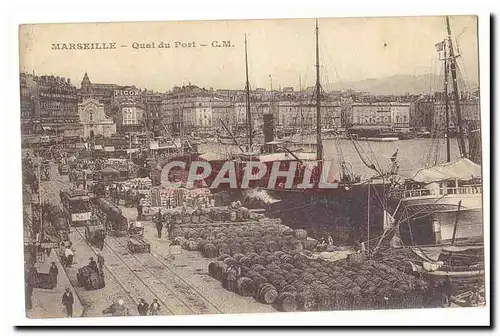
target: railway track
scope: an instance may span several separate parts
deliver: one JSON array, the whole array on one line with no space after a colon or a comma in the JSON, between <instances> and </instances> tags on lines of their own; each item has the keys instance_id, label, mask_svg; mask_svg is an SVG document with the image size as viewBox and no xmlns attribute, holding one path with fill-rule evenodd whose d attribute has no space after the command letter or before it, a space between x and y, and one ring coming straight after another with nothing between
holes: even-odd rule
<instances>
[{"instance_id":1,"label":"railway track","mask_svg":"<svg viewBox=\"0 0 500 336\"><path fill-rule=\"evenodd\" d=\"M135 259L150 275L154 277L165 287L169 290L195 314L217 314L222 312L219 308L212 303L200 292L174 272L170 268L167 264L157 257L150 253L133 254L128 252L128 248L126 244L116 237L110 237L108 244L121 253Z\"/></svg>"},{"instance_id":2,"label":"railway track","mask_svg":"<svg viewBox=\"0 0 500 336\"><path fill-rule=\"evenodd\" d=\"M128 299L137 305L142 297L150 303L154 297L163 305L164 313L175 315L204 314L215 314L223 312L213 304L199 291L172 270L167 264L157 257L149 253L134 254L129 252L126 242L117 237L107 236L105 246L101 253L106 261L105 268L113 279L126 294ZM50 189L63 189L68 187L67 182L57 174L53 174L53 179L49 182L49 188L43 188L51 200L58 204L59 200L57 192L50 192ZM71 228L77 233L83 244L87 245L96 257L98 250L86 241L84 227Z\"/></svg>"},{"instance_id":3,"label":"railway track","mask_svg":"<svg viewBox=\"0 0 500 336\"><path fill-rule=\"evenodd\" d=\"M166 302L166 297L154 289L154 280L146 277L143 278L137 274L141 272L142 270L127 264L123 258L106 243L101 255L106 259L105 268L136 304L143 298L150 302L155 298L160 302L170 315L176 315L189 314L190 312L185 309L179 309L179 307L173 307L171 303ZM96 256L97 253L97 249L87 243L84 232L84 228L73 228L89 246Z\"/></svg>"}]
</instances>

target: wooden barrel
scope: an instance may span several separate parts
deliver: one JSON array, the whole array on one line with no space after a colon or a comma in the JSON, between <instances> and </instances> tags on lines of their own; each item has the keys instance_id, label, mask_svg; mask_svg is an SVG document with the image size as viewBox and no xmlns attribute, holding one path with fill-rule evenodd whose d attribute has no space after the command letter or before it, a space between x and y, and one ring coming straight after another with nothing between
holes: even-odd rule
<instances>
[{"instance_id":1,"label":"wooden barrel","mask_svg":"<svg viewBox=\"0 0 500 336\"><path fill-rule=\"evenodd\" d=\"M220 254L218 258L216 259L219 261L223 261L227 258L232 257L228 254Z\"/></svg>"},{"instance_id":2,"label":"wooden barrel","mask_svg":"<svg viewBox=\"0 0 500 336\"><path fill-rule=\"evenodd\" d=\"M287 285L282 288L283 293L284 292L288 292L292 293L297 292L297 291L296 287L290 284Z\"/></svg>"},{"instance_id":3,"label":"wooden barrel","mask_svg":"<svg viewBox=\"0 0 500 336\"><path fill-rule=\"evenodd\" d=\"M315 310L316 304L314 293L313 293L306 291L304 292L299 292L296 297L297 303L300 310L307 311L311 311Z\"/></svg>"},{"instance_id":4,"label":"wooden barrel","mask_svg":"<svg viewBox=\"0 0 500 336\"><path fill-rule=\"evenodd\" d=\"M239 260L239 263L244 266L246 267L250 267L252 262L251 259L245 256Z\"/></svg>"},{"instance_id":5,"label":"wooden barrel","mask_svg":"<svg viewBox=\"0 0 500 336\"><path fill-rule=\"evenodd\" d=\"M276 306L276 307L279 311L286 312L295 312L297 309L297 304L296 299L294 294L289 292L284 292L280 294L279 294L275 302Z\"/></svg>"},{"instance_id":6,"label":"wooden barrel","mask_svg":"<svg viewBox=\"0 0 500 336\"><path fill-rule=\"evenodd\" d=\"M264 266L260 264L255 264L253 265L252 265L251 269L257 272L260 272L265 270L265 266Z\"/></svg>"},{"instance_id":7,"label":"wooden barrel","mask_svg":"<svg viewBox=\"0 0 500 336\"><path fill-rule=\"evenodd\" d=\"M307 236L307 231L302 229L296 229L298 230L294 230L294 235L297 239L301 240L305 240L306 239L308 235Z\"/></svg>"},{"instance_id":8,"label":"wooden barrel","mask_svg":"<svg viewBox=\"0 0 500 336\"><path fill-rule=\"evenodd\" d=\"M234 259L239 262L241 259L245 257L245 255L241 253L234 253L233 256Z\"/></svg>"},{"instance_id":9,"label":"wooden barrel","mask_svg":"<svg viewBox=\"0 0 500 336\"><path fill-rule=\"evenodd\" d=\"M238 243L234 243L229 245L230 251L232 255L239 253L242 253L242 246Z\"/></svg>"},{"instance_id":10,"label":"wooden barrel","mask_svg":"<svg viewBox=\"0 0 500 336\"><path fill-rule=\"evenodd\" d=\"M252 296L255 292L255 287L254 283L251 278L246 277L242 277L237 280L236 289L237 287L237 292L242 296Z\"/></svg>"},{"instance_id":11,"label":"wooden barrel","mask_svg":"<svg viewBox=\"0 0 500 336\"><path fill-rule=\"evenodd\" d=\"M250 277L254 283L256 287L257 288L261 286L267 282L267 279L261 275L260 274L256 274Z\"/></svg>"},{"instance_id":12,"label":"wooden barrel","mask_svg":"<svg viewBox=\"0 0 500 336\"><path fill-rule=\"evenodd\" d=\"M261 286L260 287L257 293L257 297L260 302L267 304L273 304L276 300L278 296L279 295L277 290L273 285L266 283Z\"/></svg>"},{"instance_id":13,"label":"wooden barrel","mask_svg":"<svg viewBox=\"0 0 500 336\"><path fill-rule=\"evenodd\" d=\"M217 257L217 249L215 245L211 243L210 243L203 245L202 253L204 257L209 258L213 258Z\"/></svg>"},{"instance_id":14,"label":"wooden barrel","mask_svg":"<svg viewBox=\"0 0 500 336\"><path fill-rule=\"evenodd\" d=\"M187 248L185 248L189 251L197 251L198 249L198 243L195 241L191 239L189 240L188 240L187 244Z\"/></svg>"}]
</instances>

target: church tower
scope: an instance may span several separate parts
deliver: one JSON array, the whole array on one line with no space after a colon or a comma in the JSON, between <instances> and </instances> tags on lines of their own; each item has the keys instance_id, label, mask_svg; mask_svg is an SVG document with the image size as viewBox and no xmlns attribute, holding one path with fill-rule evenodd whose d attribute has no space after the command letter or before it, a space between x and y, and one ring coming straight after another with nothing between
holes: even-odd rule
<instances>
[{"instance_id":1,"label":"church tower","mask_svg":"<svg viewBox=\"0 0 500 336\"><path fill-rule=\"evenodd\" d=\"M92 85L90 81L87 73L85 72L84 76L81 83L81 91L85 96L89 98L93 96L93 94Z\"/></svg>"}]
</instances>

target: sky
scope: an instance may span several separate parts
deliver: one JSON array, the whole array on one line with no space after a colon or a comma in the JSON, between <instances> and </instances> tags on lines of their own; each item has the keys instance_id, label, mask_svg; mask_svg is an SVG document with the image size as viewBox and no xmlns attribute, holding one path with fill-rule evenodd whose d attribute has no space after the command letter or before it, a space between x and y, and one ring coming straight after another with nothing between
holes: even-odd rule
<instances>
[{"instance_id":1,"label":"sky","mask_svg":"<svg viewBox=\"0 0 500 336\"><path fill-rule=\"evenodd\" d=\"M190 83L207 88L243 89L245 85L245 54L244 39L246 33L248 50L249 78L251 87L274 88L292 86L296 88L315 85L315 19L278 19L265 20L99 23L24 25L20 27L20 71L68 77L78 88L85 72L89 75L91 82L131 85L163 92L172 88ZM433 73L439 75L438 56L434 45L446 37L445 18L436 16L420 17L348 18L319 19L320 65L322 83L356 81L371 78L381 78L397 75L419 75ZM477 18L473 16L451 16L450 20L453 42L458 41L461 56L458 61L462 71L471 82L478 82L478 59ZM94 50L52 50L52 44L92 42L116 43L118 49ZM212 41L231 41L231 47L211 47ZM144 45L155 42L155 48L134 49L134 43ZM188 44L194 42L195 47L175 48L176 41ZM171 48L158 48L160 42L170 43Z\"/></svg>"}]
</instances>

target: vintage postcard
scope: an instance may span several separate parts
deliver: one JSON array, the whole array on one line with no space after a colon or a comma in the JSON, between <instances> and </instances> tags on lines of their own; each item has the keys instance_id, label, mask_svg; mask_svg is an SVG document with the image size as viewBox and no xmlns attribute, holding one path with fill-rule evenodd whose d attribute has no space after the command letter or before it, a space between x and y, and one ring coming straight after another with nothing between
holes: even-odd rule
<instances>
[{"instance_id":1,"label":"vintage postcard","mask_svg":"<svg viewBox=\"0 0 500 336\"><path fill-rule=\"evenodd\" d=\"M23 185L24 252L26 316L33 319L46 318L260 313L282 312L479 307L486 305L484 226L482 184L481 107L479 84L478 20L476 15L446 16L104 23L29 24L19 26L20 58L19 74Z\"/></svg>"}]
</instances>

